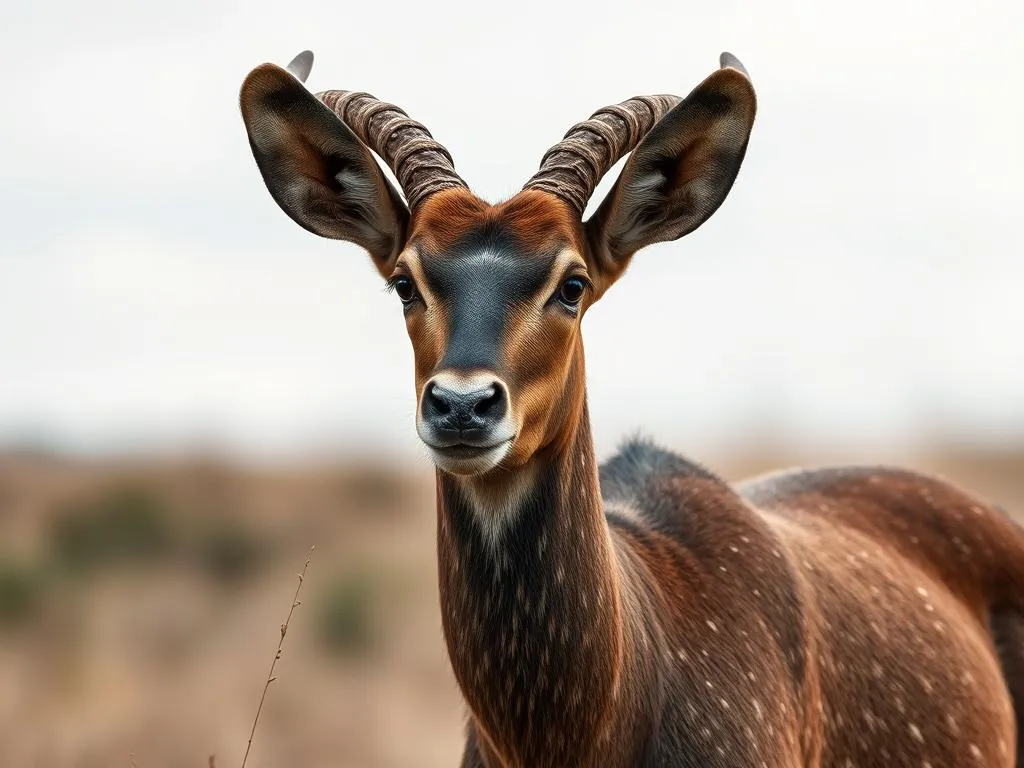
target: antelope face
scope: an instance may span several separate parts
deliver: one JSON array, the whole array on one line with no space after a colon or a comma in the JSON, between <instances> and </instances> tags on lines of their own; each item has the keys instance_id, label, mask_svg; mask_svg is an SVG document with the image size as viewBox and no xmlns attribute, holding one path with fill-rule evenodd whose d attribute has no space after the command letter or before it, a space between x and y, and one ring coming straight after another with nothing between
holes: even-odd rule
<instances>
[{"instance_id":1,"label":"antelope face","mask_svg":"<svg viewBox=\"0 0 1024 768\"><path fill-rule=\"evenodd\" d=\"M580 322L585 312L625 270L636 250L651 243L677 239L702 224L724 200L742 161L756 108L752 87L739 61L723 53L722 66L684 99L670 96L639 97L599 111L546 154L539 171L517 196L493 207L472 194L455 171L447 151L401 111L366 94L331 90L315 96L303 86L313 58L306 52L284 70L268 63L252 71L242 87L241 107L254 156L273 198L297 223L321 236L348 240L364 247L398 299L414 349L418 432L440 470L471 477L516 468L571 437L585 401ZM620 178L592 218L581 220L588 199L605 171L632 150ZM370 152L371 148L393 168L409 206L383 175Z\"/></svg>"},{"instance_id":2,"label":"antelope face","mask_svg":"<svg viewBox=\"0 0 1024 768\"><path fill-rule=\"evenodd\" d=\"M580 382L569 382L580 355L580 320L595 291L578 235L566 208L539 192L525 192L502 206L490 207L460 189L437 195L426 203L410 242L398 258L388 282L400 300L415 353L418 433L439 467L455 474L479 474L500 466L506 469L523 465L539 449L555 440L580 398Z\"/></svg>"}]
</instances>

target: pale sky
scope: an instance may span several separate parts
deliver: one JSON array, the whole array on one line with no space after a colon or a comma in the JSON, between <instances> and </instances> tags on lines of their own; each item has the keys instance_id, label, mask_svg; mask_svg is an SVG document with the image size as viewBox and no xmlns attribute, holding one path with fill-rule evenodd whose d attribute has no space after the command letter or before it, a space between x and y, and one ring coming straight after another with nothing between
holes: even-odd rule
<instances>
[{"instance_id":1,"label":"pale sky","mask_svg":"<svg viewBox=\"0 0 1024 768\"><path fill-rule=\"evenodd\" d=\"M415 454L412 355L399 307L357 246L317 238L297 226L271 201L252 159L236 103L245 73L264 60L284 64L304 47L317 53L309 87L366 90L403 107L451 150L461 175L487 200L510 196L533 174L544 150L597 108L642 93L686 93L715 68L720 50L731 50L748 66L760 107L745 164L728 200L711 220L687 239L649 248L585 320L591 410L599 451L607 452L624 432L639 428L676 447L694 451L768 435L809 444L888 445L946 435L984 442L1024 439L1024 244L1020 187L1024 174L1024 5L1018 1L961 3L909 2L528 3L173 2L121 2L19 3L6 8L0 34L8 106L0 123L3 170L0 181L0 444L41 435L69 449L90 451L214 440L248 453L285 453L326 443L369 445ZM599 202L617 168L594 195Z\"/></svg>"}]
</instances>

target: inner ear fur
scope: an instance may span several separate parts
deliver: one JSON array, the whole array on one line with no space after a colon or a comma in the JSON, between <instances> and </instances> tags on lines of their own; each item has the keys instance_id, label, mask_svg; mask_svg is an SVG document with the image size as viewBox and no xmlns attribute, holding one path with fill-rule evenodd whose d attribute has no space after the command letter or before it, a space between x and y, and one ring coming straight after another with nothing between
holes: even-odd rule
<instances>
[{"instance_id":1,"label":"inner ear fur","mask_svg":"<svg viewBox=\"0 0 1024 768\"><path fill-rule=\"evenodd\" d=\"M637 250L649 244L677 239L696 229L713 214L725 199L737 175L745 153L756 110L756 99L752 85L746 74L727 66L713 73L659 121L632 153L615 184L592 217L584 226L600 272L613 279L620 273Z\"/></svg>"},{"instance_id":2,"label":"inner ear fur","mask_svg":"<svg viewBox=\"0 0 1024 768\"><path fill-rule=\"evenodd\" d=\"M387 276L403 245L409 222L409 211L398 192L384 175L370 151L341 120L289 72L272 64L265 64L252 71L243 84L240 96L241 110L253 155L271 196L286 213L302 227L322 237L350 241L366 248L380 271Z\"/></svg>"}]
</instances>

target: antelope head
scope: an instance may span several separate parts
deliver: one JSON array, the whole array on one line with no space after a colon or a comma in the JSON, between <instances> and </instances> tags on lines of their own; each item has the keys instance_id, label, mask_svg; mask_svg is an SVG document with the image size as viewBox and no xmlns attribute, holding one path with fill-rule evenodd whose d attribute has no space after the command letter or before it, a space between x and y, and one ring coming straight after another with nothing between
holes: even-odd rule
<instances>
[{"instance_id":1,"label":"antelope head","mask_svg":"<svg viewBox=\"0 0 1024 768\"><path fill-rule=\"evenodd\" d=\"M456 172L450 155L421 125L394 106L360 92L326 91L315 95L304 86L313 55L305 51L286 68L264 63L249 74L241 89L241 110L255 159L273 199L297 223L319 236L350 241L363 247L399 300L414 351L418 433L441 471L475 477L526 467L533 459L568 443L583 415L585 399L581 321L586 312L625 271L635 252L649 244L677 239L699 227L722 204L741 166L755 114L755 94L743 66L729 54L722 54L719 68L684 98L666 95L637 97L603 109L574 127L544 156L539 170L516 196L494 206L475 196ZM622 157L632 153L620 176L593 216L583 221L584 210L601 177ZM376 153L394 172L405 198L388 181L370 152Z\"/></svg>"}]
</instances>

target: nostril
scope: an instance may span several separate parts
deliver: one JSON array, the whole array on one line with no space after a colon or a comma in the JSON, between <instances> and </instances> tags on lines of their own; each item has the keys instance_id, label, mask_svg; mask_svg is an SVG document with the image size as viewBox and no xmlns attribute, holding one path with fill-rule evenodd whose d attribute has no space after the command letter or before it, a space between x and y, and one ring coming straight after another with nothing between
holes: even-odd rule
<instances>
[{"instance_id":1,"label":"nostril","mask_svg":"<svg viewBox=\"0 0 1024 768\"><path fill-rule=\"evenodd\" d=\"M500 418L504 411L504 398L501 387L494 385L488 389L488 393L480 400L476 403L473 409L475 415L484 418Z\"/></svg>"},{"instance_id":2,"label":"nostril","mask_svg":"<svg viewBox=\"0 0 1024 768\"><path fill-rule=\"evenodd\" d=\"M442 416L449 414L451 410L450 404L440 395L434 383L430 383L427 387L426 394L427 403L435 415Z\"/></svg>"}]
</instances>

